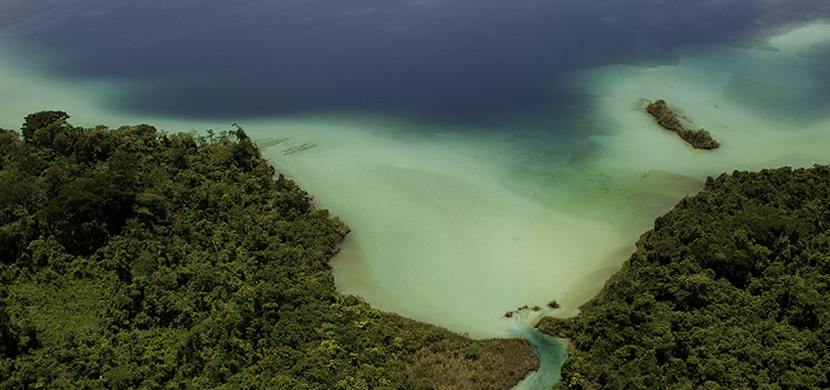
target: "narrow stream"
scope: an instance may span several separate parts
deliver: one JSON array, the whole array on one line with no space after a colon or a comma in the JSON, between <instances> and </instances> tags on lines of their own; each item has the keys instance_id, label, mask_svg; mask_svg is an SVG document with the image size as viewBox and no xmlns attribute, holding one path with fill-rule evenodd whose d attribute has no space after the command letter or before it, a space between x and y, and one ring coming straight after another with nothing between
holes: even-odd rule
<instances>
[{"instance_id":1,"label":"narrow stream","mask_svg":"<svg viewBox=\"0 0 830 390\"><path fill-rule=\"evenodd\" d=\"M534 351L539 355L540 361L538 370L530 374L512 390L549 390L561 380L560 369L567 356L567 341L557 337L553 337L536 330L535 325L541 317L549 313L550 309L532 308L524 307L508 313L502 319L509 329L509 334L527 339Z\"/></svg>"}]
</instances>

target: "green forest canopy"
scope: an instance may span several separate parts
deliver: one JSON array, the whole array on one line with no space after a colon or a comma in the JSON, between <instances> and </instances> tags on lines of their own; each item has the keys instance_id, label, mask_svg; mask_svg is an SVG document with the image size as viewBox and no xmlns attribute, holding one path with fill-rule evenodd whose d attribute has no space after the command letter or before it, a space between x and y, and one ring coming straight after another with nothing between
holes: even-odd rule
<instances>
[{"instance_id":1,"label":"green forest canopy","mask_svg":"<svg viewBox=\"0 0 830 390\"><path fill-rule=\"evenodd\" d=\"M635 253L607 283L602 292L583 307L582 314L568 320L546 318L537 326L544 332L571 338L569 357L562 368L564 389L830 389L830 204L830 166L816 166L810 169L783 168L755 173L740 172L709 179L700 194L683 199L673 210L656 220L654 229L641 236Z\"/></svg>"},{"instance_id":2,"label":"green forest canopy","mask_svg":"<svg viewBox=\"0 0 830 390\"><path fill-rule=\"evenodd\" d=\"M0 327L0 389L49 388L103 388L434 389L506 389L537 367L538 358L523 339L474 341L440 328L372 309L357 297L337 295L328 263L348 229L342 222L312 205L307 194L268 165L241 127L205 137L192 133L167 134L147 125L85 128L70 126L65 112L47 111L27 116L20 132L0 129Z\"/></svg>"}]
</instances>

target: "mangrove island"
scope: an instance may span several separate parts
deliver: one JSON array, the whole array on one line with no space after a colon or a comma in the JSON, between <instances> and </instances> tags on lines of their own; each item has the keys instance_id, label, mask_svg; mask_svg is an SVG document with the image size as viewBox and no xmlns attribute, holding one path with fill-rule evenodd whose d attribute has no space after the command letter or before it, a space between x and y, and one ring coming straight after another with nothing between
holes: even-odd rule
<instances>
[{"instance_id":1,"label":"mangrove island","mask_svg":"<svg viewBox=\"0 0 830 390\"><path fill-rule=\"evenodd\" d=\"M647 105L646 111L655 118L660 126L676 133L685 141L690 144L693 148L707 150L717 149L720 145L711 135L707 130L701 128L696 130L687 129L682 125L678 119L678 114L674 113L668 106L665 101L661 99ZM684 115L683 118L689 120Z\"/></svg>"}]
</instances>

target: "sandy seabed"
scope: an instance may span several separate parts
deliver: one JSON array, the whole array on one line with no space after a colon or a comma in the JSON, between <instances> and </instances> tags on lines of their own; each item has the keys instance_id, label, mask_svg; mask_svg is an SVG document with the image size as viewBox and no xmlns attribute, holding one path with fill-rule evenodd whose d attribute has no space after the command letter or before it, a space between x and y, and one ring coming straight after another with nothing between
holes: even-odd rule
<instances>
[{"instance_id":1,"label":"sandy seabed","mask_svg":"<svg viewBox=\"0 0 830 390\"><path fill-rule=\"evenodd\" d=\"M36 69L5 59L0 65L1 112L0 127L17 128L26 114L48 108L70 112L72 124L84 126L150 123L169 132L229 128L229 123L239 122L254 139L271 144L264 153L280 171L296 181L353 229L332 265L340 292L359 295L376 307L482 338L515 335L515 329L500 317L521 306L544 306L554 298L563 307L552 315L569 316L578 313L578 306L593 296L634 250L633 244L655 219L680 199L701 189L705 177L735 170L755 170L787 165L799 167L830 163L830 75L825 69L830 53L830 24L811 23L769 40L778 51L712 46L683 47L678 65L653 67L609 66L569 74L556 87L595 97L589 116L580 121L579 142L539 130L471 128L430 124L370 113L351 112L264 119L239 119L208 122L121 114L105 107L108 96L119 93L119 83L105 80L71 83L45 77ZM714 152L693 150L673 134L659 129L641 108L641 99L662 99L695 122L687 127L707 128L723 146Z\"/></svg>"}]
</instances>

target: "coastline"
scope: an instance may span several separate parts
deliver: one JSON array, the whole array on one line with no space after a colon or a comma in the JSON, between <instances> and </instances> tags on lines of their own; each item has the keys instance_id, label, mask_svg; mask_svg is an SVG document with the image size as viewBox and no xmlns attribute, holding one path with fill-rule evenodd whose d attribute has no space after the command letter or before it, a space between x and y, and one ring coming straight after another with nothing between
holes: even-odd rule
<instances>
[{"instance_id":1,"label":"coastline","mask_svg":"<svg viewBox=\"0 0 830 390\"><path fill-rule=\"evenodd\" d=\"M328 151L336 149L339 139L327 139L323 136L322 141L311 139L320 146L299 153L283 154L278 158L295 158L302 164L330 169L344 178L333 190L325 190L330 196L321 200L324 205L331 202L332 197L340 195L358 197L366 194L345 191L343 186L353 179L354 171L376 174L382 179L401 177L413 172L419 179L417 188L413 190L393 180L393 185L403 189L403 195L392 190L368 201L379 207L370 213L384 212L394 216L409 213L413 215L434 210L440 210L449 216L457 216L444 210L462 210L465 204L461 202L452 203L451 191L440 193L430 186L435 183L453 182L466 183L467 177L478 177L483 170L492 175L500 191L506 188L514 196L509 199L547 205L554 204L569 211L562 214L552 214L551 218L561 217L562 223L603 214L611 214L615 207L626 202L647 204L638 207L650 207L647 212L656 217L666 210L658 210L666 204L673 204L694 186L694 181L707 175L731 169L755 169L766 166L789 165L809 165L815 161L815 156L825 156L826 152L822 150L826 144L826 122L815 121L787 122L785 117L774 117L775 112L769 113L759 112L752 101L738 93L742 84L735 81L736 77L728 78L719 73L705 73L700 70L710 68L721 69L719 63L706 57L701 58L692 56L682 56L678 69L660 68L646 69L641 74L621 67L618 75L614 69L598 69L593 75L599 78L607 77L618 81L596 86L588 91L598 97L597 109L593 119L598 118L596 128L607 129L622 129L618 132L607 131L585 136L594 147L581 155L556 155L558 162L547 165L545 149L526 148L512 155L497 154L498 148L484 142L479 143L475 137L465 138L464 134L454 133L452 128L427 129L421 132L405 132L397 139L393 136L388 136L384 139L394 141L377 148L389 146L390 154L399 153L399 156L382 156L376 160L365 159L363 164L342 167L338 164L344 164L356 158L343 153L338 157L348 157L340 161L330 159L319 151L324 148ZM723 146L727 153L702 157L698 155L686 156L688 149L683 145L678 146L674 139L664 141L648 132L638 133L638 129L646 128L641 113L629 108L631 100L629 94L636 96L666 96L678 101L702 124L709 126L714 123L724 129L723 139L730 141ZM428 308L412 315L437 318L461 333L465 327L479 327L478 318L490 318L490 314L477 317L478 307L470 304L467 296L462 295L462 308L458 309L441 301L452 295L448 293L438 295L428 303L436 305L435 313ZM269 118L261 121L251 120L257 133L269 136L285 131L296 138L286 142L300 147L309 143L299 134L306 133L312 134L316 127L330 126L333 130L335 120L288 120ZM500 234L485 228L477 231L477 235L497 241L505 246L512 245L520 250L508 253L502 260L513 261L513 253L520 255L532 251L532 243L545 239L544 235L548 233L533 221L524 226L516 225L509 233L521 233L528 229L539 228L538 237L532 235ZM525 293L522 297L505 302L480 300L485 304L491 305L499 315L507 307L516 307L523 304L542 304L555 297L564 303L584 302L583 294L571 299L560 299L560 295L566 296L576 290L557 287L555 292L547 291L543 294ZM456 273L442 272L448 270L437 265L431 268L423 264L416 264L406 271L425 273L436 270L441 274L449 274L454 277L441 280L449 284L477 268L483 268L477 256L459 257L466 262L458 267L464 272ZM419 159L437 166L442 164L451 167L456 164L464 166L465 170L460 172L461 180L455 177L456 172L441 176L433 176L428 172L410 168L400 161L405 158ZM525 185L534 181L545 183L555 182L560 185L573 189L585 189L581 192L575 192L574 198L591 198L595 203L600 204L600 208L582 211L591 207L591 202L571 202L564 200L556 193L542 185ZM444 159L444 154L449 148L443 149L439 146L417 149L418 143L426 139L432 140L430 133L434 131L435 137L447 141L458 155L470 156L476 152L487 156L476 160L467 161L462 158ZM521 290L530 289L529 284L542 284L536 279L530 281L518 272L514 273L507 267L499 270L499 276L510 282L505 284L510 289ZM724 49L711 56L721 59L725 58L735 71L747 75L747 79L759 79L758 74L739 68L740 61L746 53ZM352 254L356 257L372 252L381 241L367 234L361 229L360 238L350 239L348 244L359 246ZM395 197L405 199L408 192L414 197L429 200L428 207L419 211L385 203L387 199ZM606 237L623 243L609 250L620 251L630 247L633 241L614 235L613 229L634 231L627 225L614 225L593 239L597 242L604 242ZM644 185L643 191L628 189L650 179L637 180L653 171L655 166L677 176L653 185ZM388 127L387 123L355 120L351 119L343 121L342 127L363 127L368 132L378 134ZM574 268L560 267L553 273L538 277L545 282L572 278L561 276ZM783 83L788 87L802 88L804 80L774 79L760 79L776 88L775 82ZM609 217L605 215L595 218L605 223L609 220L626 219L626 213L638 214L640 209L630 206L618 215ZM697 80L701 79L719 87L709 91L703 91L700 85L682 84L682 80ZM325 186L325 180L303 177L303 170L299 168L294 171L298 180L307 180L316 187ZM555 251L555 256L574 261L581 259L580 253L566 250ZM186 129L195 126L182 120L168 120L166 128L171 129L182 128ZM471 222L484 226L488 221L486 213L468 213ZM616 264L614 260L602 257L600 270L608 275ZM594 281L608 278L592 273L577 273L576 279ZM423 288L415 278L394 280L402 285ZM461 193L460 198L469 203L479 199L478 194ZM362 224L371 228L374 222L379 228L386 228L392 225L365 219ZM403 233L395 236L391 243L403 242L411 231L402 229ZM524 145L505 142L498 144L494 142L498 147L520 149ZM453 229L437 230L439 239L454 235ZM553 144L556 139L539 138L533 141L540 145ZM386 307L395 307L397 298L391 296L383 302ZM395 144L399 141L408 145L415 145L416 153ZM502 288L498 281L491 284L484 284L489 291ZM442 257L436 256L437 251L429 253L428 260L447 261ZM370 147L356 150L367 155L378 152ZM382 254L387 258L394 258L401 254L391 250ZM801 52L794 52L795 66L808 60L795 56ZM358 139L365 140L360 132L349 132L346 137L353 136ZM388 158L393 167L389 169L378 168ZM531 263L529 267L536 274L542 274L537 270L545 268ZM514 175L524 180L504 179L519 171L525 176ZM459 146L466 143L485 147L465 149ZM572 176L560 175L559 172L569 170L578 172ZM355 180L351 184L367 187L370 183ZM198 123L199 128L209 128L217 124ZM638 85L655 86L654 89L638 90ZM344 262L334 260L333 268L342 267ZM474 187L479 192L487 191L489 186ZM495 160L510 168L504 168L490 163ZM667 84L663 90L661 82L665 80L671 80L673 84ZM495 208L506 202L486 203ZM741 131L742 123L753 132ZM515 140L520 137L512 134L505 139ZM497 332L502 330L489 327L486 332ZM655 207L650 199L657 199L661 202ZM372 147L379 144L371 140L366 143ZM370 284L366 279L359 279L357 283ZM85 119L94 118L94 114L86 113ZM653 218L645 222L638 220L639 225L652 222ZM76 94L69 93L65 96L80 96L80 91ZM340 276L349 273L339 268ZM409 301L403 307L415 307ZM756 52L750 58L754 61L764 57L755 58ZM509 263L517 268L526 265ZM570 304L571 310L576 310L576 304ZM465 239L470 237L460 235L455 238ZM88 105L100 109L95 102ZM682 54L694 54L694 51L686 51ZM691 66L697 61L700 68ZM373 269L367 265L362 271ZM614 206L603 206L606 201ZM730 95L722 94L727 88ZM63 89L65 86L58 86L54 89ZM652 154L648 154L649 150L657 150ZM78 99L79 106L85 103ZM460 132L473 133L465 129ZM517 237L516 243L509 242ZM612 92L602 91L604 87ZM590 245L594 243L587 242L581 244ZM544 295L540 302L538 295ZM624 85L628 81L633 85ZM471 253L477 253L473 247ZM555 269L559 263L553 263Z\"/></svg>"},{"instance_id":2,"label":"coastline","mask_svg":"<svg viewBox=\"0 0 830 390\"><path fill-rule=\"evenodd\" d=\"M811 275L820 275L823 265L810 261L815 242L824 242L824 229L813 225L827 214L809 211L814 203L825 203L830 191L830 166L816 165L811 168L795 169L788 167L751 172L739 171L709 179L704 189L680 202L670 211L656 220L654 228L643 234L637 245L637 250L607 282L600 293L583 306L579 315L567 319L544 317L536 327L542 332L571 340L560 389L605 388L629 388L645 382L654 389L695 388L718 385L730 388L786 387L794 381L816 388L827 387L826 367L801 361L796 355L809 344L817 353L816 360L824 361L827 349L814 336L826 323L828 308L823 302L824 281ZM775 301L781 297L790 298L786 282L795 278L800 282L799 289L811 292L796 301ZM778 335L798 335L786 339L768 338L770 328ZM745 362L736 367L716 366L726 361ZM771 367L767 359L774 354L777 364ZM741 335L739 344L725 335ZM776 203L782 197L790 197L787 204ZM740 246L741 241L754 243L749 247Z\"/></svg>"}]
</instances>

